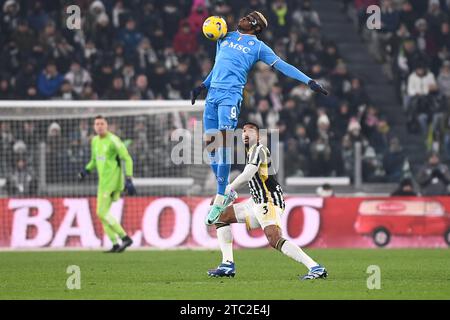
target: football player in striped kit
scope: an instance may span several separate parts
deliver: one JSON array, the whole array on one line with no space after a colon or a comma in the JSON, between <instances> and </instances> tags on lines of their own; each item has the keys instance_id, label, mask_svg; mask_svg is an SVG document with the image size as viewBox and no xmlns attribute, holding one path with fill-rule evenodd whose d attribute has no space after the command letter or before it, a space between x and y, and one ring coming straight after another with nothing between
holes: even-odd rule
<instances>
[{"instance_id":1,"label":"football player in striped kit","mask_svg":"<svg viewBox=\"0 0 450 320\"><path fill-rule=\"evenodd\" d=\"M282 237L281 219L285 206L283 191L276 179L275 173L272 167L270 151L267 147L260 143L259 134L259 127L254 123L246 122L243 127L242 139L246 147L247 155L246 165L243 171L232 183L228 185L226 191L228 202L215 223L217 235L222 253L222 262L218 267L207 272L210 277L234 277L236 270L233 256L231 223L246 223L248 229L262 228L271 246L296 261L305 265L309 271L302 279L307 280L327 277L327 270L311 258L300 248L290 241ZM231 205L237 197L237 193L233 191L247 182L250 189L251 197L245 201Z\"/></svg>"}]
</instances>

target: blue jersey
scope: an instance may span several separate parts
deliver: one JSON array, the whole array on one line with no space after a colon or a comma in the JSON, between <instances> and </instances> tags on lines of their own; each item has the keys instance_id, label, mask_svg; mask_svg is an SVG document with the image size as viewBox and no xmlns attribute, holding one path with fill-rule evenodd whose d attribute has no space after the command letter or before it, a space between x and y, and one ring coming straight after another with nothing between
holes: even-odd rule
<instances>
[{"instance_id":1,"label":"blue jersey","mask_svg":"<svg viewBox=\"0 0 450 320\"><path fill-rule=\"evenodd\" d=\"M217 41L215 64L210 74L204 83L207 87L226 89L237 89L242 90L247 82L247 75L256 62L261 61L272 66L280 59L271 48L267 46L264 42L258 39L255 35L243 34L238 31L230 32L223 38Z\"/></svg>"}]
</instances>

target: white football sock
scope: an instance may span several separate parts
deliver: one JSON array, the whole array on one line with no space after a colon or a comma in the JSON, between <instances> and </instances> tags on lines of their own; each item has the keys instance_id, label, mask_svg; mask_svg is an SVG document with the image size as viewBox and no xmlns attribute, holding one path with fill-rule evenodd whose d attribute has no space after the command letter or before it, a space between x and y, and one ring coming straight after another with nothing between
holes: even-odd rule
<instances>
[{"instance_id":1,"label":"white football sock","mask_svg":"<svg viewBox=\"0 0 450 320\"><path fill-rule=\"evenodd\" d=\"M281 252L286 255L298 262L302 263L303 264L309 269L310 269L314 266L319 265L315 261L306 254L303 250L293 243L287 240L286 240L282 246L281 248Z\"/></svg>"},{"instance_id":2,"label":"white football sock","mask_svg":"<svg viewBox=\"0 0 450 320\"><path fill-rule=\"evenodd\" d=\"M214 200L213 204L216 205L222 205L224 201L224 195L217 194Z\"/></svg>"},{"instance_id":3,"label":"white football sock","mask_svg":"<svg viewBox=\"0 0 450 320\"><path fill-rule=\"evenodd\" d=\"M222 254L223 258L222 259L222 263L224 263L228 261L234 262L233 255L233 238L230 225L226 225L217 229L217 236Z\"/></svg>"}]
</instances>

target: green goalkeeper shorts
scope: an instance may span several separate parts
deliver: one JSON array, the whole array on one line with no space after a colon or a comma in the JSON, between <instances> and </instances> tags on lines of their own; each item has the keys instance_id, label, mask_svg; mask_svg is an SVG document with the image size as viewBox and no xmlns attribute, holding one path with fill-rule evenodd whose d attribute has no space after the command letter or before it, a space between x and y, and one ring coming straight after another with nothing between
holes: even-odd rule
<instances>
[{"instance_id":1,"label":"green goalkeeper shorts","mask_svg":"<svg viewBox=\"0 0 450 320\"><path fill-rule=\"evenodd\" d=\"M112 191L114 192L107 191L103 191L99 190L97 197L97 215L100 217L105 217L108 213L110 209L112 202L116 201L120 199L121 191Z\"/></svg>"}]
</instances>

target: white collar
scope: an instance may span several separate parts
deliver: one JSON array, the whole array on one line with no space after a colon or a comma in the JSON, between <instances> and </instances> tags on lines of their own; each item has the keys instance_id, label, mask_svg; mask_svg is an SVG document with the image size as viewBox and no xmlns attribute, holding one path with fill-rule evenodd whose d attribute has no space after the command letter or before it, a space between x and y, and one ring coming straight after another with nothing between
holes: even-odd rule
<instances>
[{"instance_id":1,"label":"white collar","mask_svg":"<svg viewBox=\"0 0 450 320\"><path fill-rule=\"evenodd\" d=\"M237 33L238 31L239 35L244 36L249 36L256 37L256 35L241 33L240 31L236 30Z\"/></svg>"}]
</instances>

